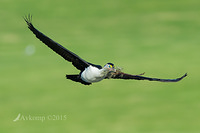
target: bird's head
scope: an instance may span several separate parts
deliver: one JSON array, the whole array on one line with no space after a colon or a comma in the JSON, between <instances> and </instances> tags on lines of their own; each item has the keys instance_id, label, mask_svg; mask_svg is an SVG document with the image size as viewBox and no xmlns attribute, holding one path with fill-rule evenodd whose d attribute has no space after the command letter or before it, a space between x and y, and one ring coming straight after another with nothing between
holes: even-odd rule
<instances>
[{"instance_id":1,"label":"bird's head","mask_svg":"<svg viewBox=\"0 0 200 133\"><path fill-rule=\"evenodd\" d=\"M116 68L115 70L114 65L113 63L107 63L104 67L104 69L109 71L112 72L116 72Z\"/></svg>"}]
</instances>

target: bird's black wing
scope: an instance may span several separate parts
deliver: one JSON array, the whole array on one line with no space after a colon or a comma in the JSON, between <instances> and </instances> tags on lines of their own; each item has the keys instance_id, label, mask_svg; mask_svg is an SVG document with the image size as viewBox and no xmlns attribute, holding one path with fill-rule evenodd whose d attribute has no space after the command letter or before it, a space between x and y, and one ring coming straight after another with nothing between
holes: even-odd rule
<instances>
[{"instance_id":1,"label":"bird's black wing","mask_svg":"<svg viewBox=\"0 0 200 133\"><path fill-rule=\"evenodd\" d=\"M155 81L166 82L177 82L181 80L188 75L187 74L187 73L182 76L182 77L174 79L166 79L152 78L142 76L140 76L144 74L136 75L127 74L122 72L114 72L116 73L112 73L107 77L106 78L121 79L128 79L143 80Z\"/></svg>"},{"instance_id":2,"label":"bird's black wing","mask_svg":"<svg viewBox=\"0 0 200 133\"><path fill-rule=\"evenodd\" d=\"M94 65L95 66L94 64L90 63L87 62L79 57L79 56L72 52L68 50L62 46L45 35L39 31L33 26L32 21L32 16L30 15L26 16L25 15L24 20L25 20L27 24L29 29L35 34L37 38L45 44L54 51L61 56L66 60L70 62L72 62L73 65L78 69L82 71L86 70L84 69L86 68L90 65Z\"/></svg>"}]
</instances>

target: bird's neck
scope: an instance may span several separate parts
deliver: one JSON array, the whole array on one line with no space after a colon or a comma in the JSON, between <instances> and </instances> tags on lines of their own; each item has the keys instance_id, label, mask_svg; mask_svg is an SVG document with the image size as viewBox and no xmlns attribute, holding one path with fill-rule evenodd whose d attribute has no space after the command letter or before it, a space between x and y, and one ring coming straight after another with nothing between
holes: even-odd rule
<instances>
[{"instance_id":1,"label":"bird's neck","mask_svg":"<svg viewBox=\"0 0 200 133\"><path fill-rule=\"evenodd\" d=\"M109 72L109 70L105 68L101 68L103 69L100 69L100 72L102 76L106 76Z\"/></svg>"}]
</instances>

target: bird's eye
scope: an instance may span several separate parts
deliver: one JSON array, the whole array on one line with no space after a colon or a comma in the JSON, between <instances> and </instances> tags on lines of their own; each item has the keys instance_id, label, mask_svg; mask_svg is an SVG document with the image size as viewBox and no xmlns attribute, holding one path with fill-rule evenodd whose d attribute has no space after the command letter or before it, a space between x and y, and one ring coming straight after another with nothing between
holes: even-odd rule
<instances>
[{"instance_id":1,"label":"bird's eye","mask_svg":"<svg viewBox=\"0 0 200 133\"><path fill-rule=\"evenodd\" d=\"M112 68L111 64L110 66L109 64L109 68Z\"/></svg>"}]
</instances>

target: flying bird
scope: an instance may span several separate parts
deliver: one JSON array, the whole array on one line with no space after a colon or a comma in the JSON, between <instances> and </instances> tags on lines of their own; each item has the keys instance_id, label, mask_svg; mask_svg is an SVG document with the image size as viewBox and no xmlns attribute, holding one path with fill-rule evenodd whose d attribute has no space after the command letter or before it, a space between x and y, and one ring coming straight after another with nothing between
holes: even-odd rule
<instances>
[{"instance_id":1,"label":"flying bird","mask_svg":"<svg viewBox=\"0 0 200 133\"><path fill-rule=\"evenodd\" d=\"M98 65L88 62L81 58L76 54L65 48L61 45L48 37L35 28L32 23L32 15L28 14L30 15L24 17L24 21L25 20L27 24L29 29L34 33L36 37L51 49L62 57L66 60L72 63L73 66L77 68L81 72L78 74L70 75L66 75L66 78L71 80L77 82L81 83L85 85L89 85L95 82L98 82L104 79L126 79L145 80L153 81L168 82L176 82L181 80L188 75L187 74L187 73L182 76L182 77L174 79L163 79L140 76L144 74L144 73L137 75L133 75L122 72L120 69L115 68L115 67L113 63L108 63L102 67L101 65Z\"/></svg>"}]
</instances>

